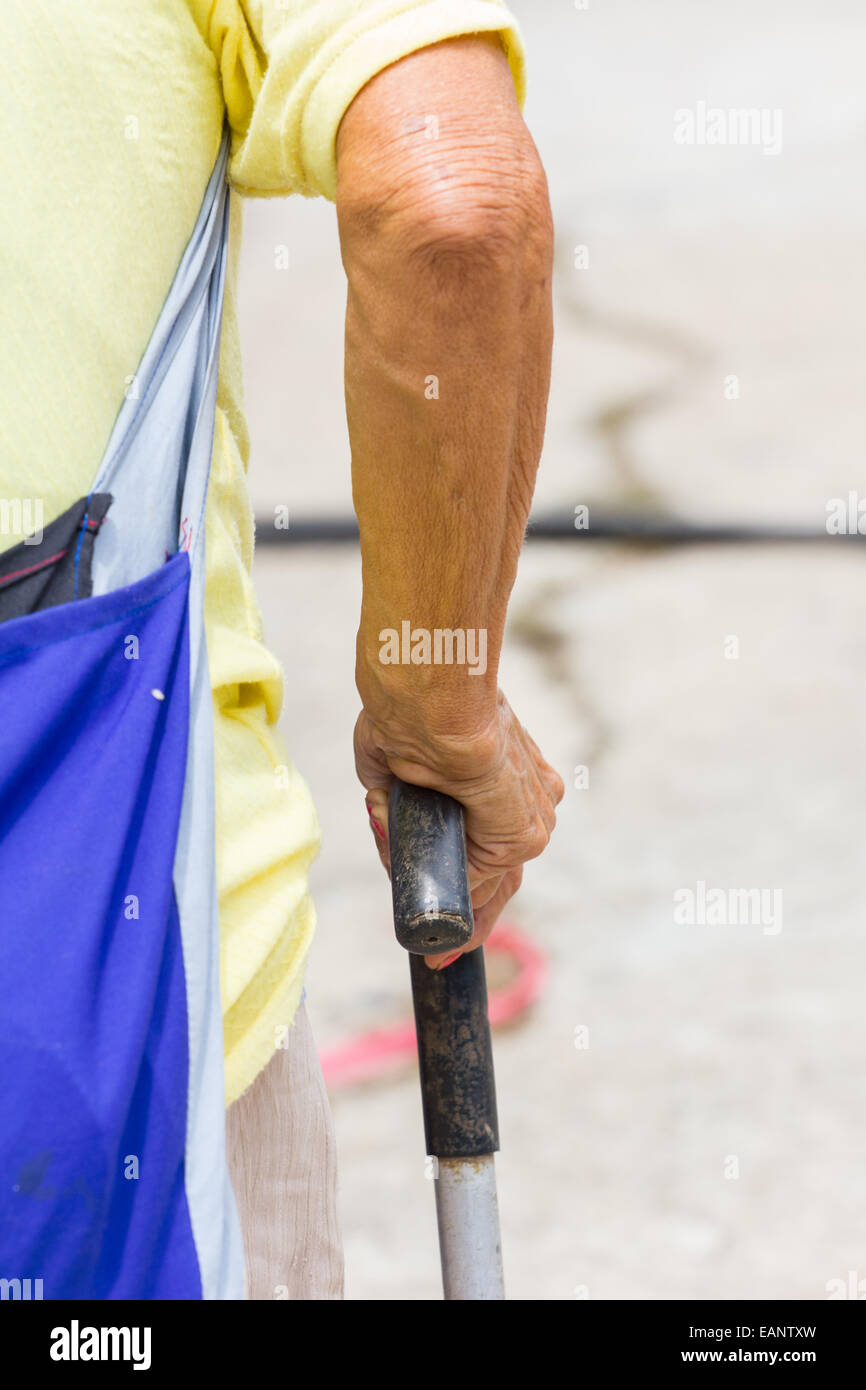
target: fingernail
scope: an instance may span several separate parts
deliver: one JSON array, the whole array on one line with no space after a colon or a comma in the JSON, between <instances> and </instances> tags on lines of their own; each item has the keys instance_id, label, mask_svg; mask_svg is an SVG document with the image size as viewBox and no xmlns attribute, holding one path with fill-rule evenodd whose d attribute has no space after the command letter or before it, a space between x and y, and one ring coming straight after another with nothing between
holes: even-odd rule
<instances>
[{"instance_id":1,"label":"fingernail","mask_svg":"<svg viewBox=\"0 0 866 1390\"><path fill-rule=\"evenodd\" d=\"M442 970L451 964L461 955L461 951L457 951L447 957L440 963L434 966L434 969Z\"/></svg>"},{"instance_id":2,"label":"fingernail","mask_svg":"<svg viewBox=\"0 0 866 1390\"><path fill-rule=\"evenodd\" d=\"M370 822L376 835L383 841L385 840L385 832L383 827L375 817L369 803L365 803L367 809Z\"/></svg>"}]
</instances>

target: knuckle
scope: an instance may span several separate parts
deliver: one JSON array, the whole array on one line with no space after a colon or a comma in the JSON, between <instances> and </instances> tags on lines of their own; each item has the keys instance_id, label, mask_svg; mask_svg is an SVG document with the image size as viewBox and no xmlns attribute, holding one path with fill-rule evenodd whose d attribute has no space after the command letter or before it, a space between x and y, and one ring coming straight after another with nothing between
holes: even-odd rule
<instances>
[{"instance_id":1,"label":"knuckle","mask_svg":"<svg viewBox=\"0 0 866 1390\"><path fill-rule=\"evenodd\" d=\"M524 859L531 859L541 855L549 842L549 833L547 828L539 818L525 833L523 842L524 854Z\"/></svg>"},{"instance_id":2,"label":"knuckle","mask_svg":"<svg viewBox=\"0 0 866 1390\"><path fill-rule=\"evenodd\" d=\"M505 891L508 897L513 896L517 891L521 885L523 878L523 866L521 865L507 874L505 881Z\"/></svg>"}]
</instances>

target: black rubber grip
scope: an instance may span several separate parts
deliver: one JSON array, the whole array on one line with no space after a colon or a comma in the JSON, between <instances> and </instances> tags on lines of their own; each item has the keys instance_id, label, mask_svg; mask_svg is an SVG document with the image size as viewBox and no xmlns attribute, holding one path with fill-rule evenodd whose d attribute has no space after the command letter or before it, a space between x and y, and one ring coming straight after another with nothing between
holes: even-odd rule
<instances>
[{"instance_id":1,"label":"black rubber grip","mask_svg":"<svg viewBox=\"0 0 866 1390\"><path fill-rule=\"evenodd\" d=\"M468 944L474 929L467 866L463 809L458 802L441 793L397 780L392 785L389 800L389 825L390 863L395 930L398 942L409 952L432 955L456 950Z\"/></svg>"},{"instance_id":2,"label":"black rubber grip","mask_svg":"<svg viewBox=\"0 0 866 1390\"><path fill-rule=\"evenodd\" d=\"M498 1125L483 947L464 954L443 970L432 970L417 954L410 957L427 1155L443 1158L466 1158L492 1154L499 1149Z\"/></svg>"}]
</instances>

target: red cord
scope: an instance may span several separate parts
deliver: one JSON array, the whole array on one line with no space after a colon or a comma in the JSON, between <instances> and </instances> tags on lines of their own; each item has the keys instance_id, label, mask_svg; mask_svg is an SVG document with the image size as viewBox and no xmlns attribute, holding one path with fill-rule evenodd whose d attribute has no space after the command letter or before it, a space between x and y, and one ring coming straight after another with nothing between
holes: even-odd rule
<instances>
[{"instance_id":1,"label":"red cord","mask_svg":"<svg viewBox=\"0 0 866 1390\"><path fill-rule=\"evenodd\" d=\"M417 1053L414 1021L409 1020L384 1028L371 1030L324 1050L320 1057L326 1083L331 1090L385 1076L398 1070ZM502 1027L516 1020L536 1002L542 990L546 973L546 958L540 948L517 928L506 923L498 923L485 944L487 956L503 955L517 967L516 975L509 983L489 994L489 1016L492 1028Z\"/></svg>"}]
</instances>

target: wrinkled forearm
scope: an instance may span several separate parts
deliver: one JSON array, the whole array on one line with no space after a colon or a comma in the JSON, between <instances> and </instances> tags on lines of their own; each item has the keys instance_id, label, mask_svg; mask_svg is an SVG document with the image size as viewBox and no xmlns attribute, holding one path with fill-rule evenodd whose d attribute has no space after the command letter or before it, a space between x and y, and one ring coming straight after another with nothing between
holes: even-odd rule
<instances>
[{"instance_id":1,"label":"wrinkled forearm","mask_svg":"<svg viewBox=\"0 0 866 1390\"><path fill-rule=\"evenodd\" d=\"M508 598L513 585L542 443L550 366L552 235L544 175L517 108L504 55L488 40L468 39L422 51L383 73L355 101L342 125L338 150L340 235L348 283L346 331L346 399L352 455L353 495L361 533L363 600L357 652L357 683L366 708L388 729L415 728L432 738L471 738L495 719L498 663ZM469 633L474 665L431 661L382 663L383 631L399 633L404 656L406 622L412 632L457 629Z\"/></svg>"}]
</instances>

